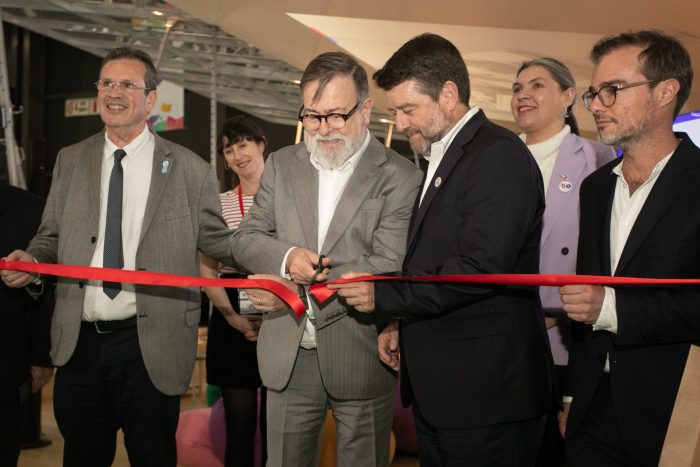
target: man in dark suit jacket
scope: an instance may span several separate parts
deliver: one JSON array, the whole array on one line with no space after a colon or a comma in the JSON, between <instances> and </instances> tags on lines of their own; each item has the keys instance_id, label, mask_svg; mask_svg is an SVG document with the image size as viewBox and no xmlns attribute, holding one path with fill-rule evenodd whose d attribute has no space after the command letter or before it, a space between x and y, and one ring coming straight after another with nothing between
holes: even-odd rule
<instances>
[{"instance_id":1,"label":"man in dark suit jacket","mask_svg":"<svg viewBox=\"0 0 700 467\"><path fill-rule=\"evenodd\" d=\"M0 304L2 324L0 328L0 411L3 415L3 421L0 425L0 466L15 466L19 455L22 433L22 404L32 392L36 392L49 381L53 373L49 354L50 344L49 332L52 313L52 294L46 293L36 301L24 290L12 289L0 283ZM43 202L40 198L24 190L12 186L0 185L0 234L0 257L4 257L14 250L25 246L35 234L40 224Z\"/></svg>"},{"instance_id":2,"label":"man in dark suit jacket","mask_svg":"<svg viewBox=\"0 0 700 467\"><path fill-rule=\"evenodd\" d=\"M639 31L601 39L590 52L594 66L590 90L583 95L584 102L595 118L601 142L622 148L624 156L592 173L581 186L581 220L577 272L583 274L662 278L699 278L700 274L700 151L685 135L674 135L671 124L689 95L692 82L692 68L688 52L678 40L657 31ZM565 311L574 322L570 366L570 406L567 402L560 424L566 423L567 466L611 465L657 465L691 343L700 342L700 293L694 288L644 287L611 287L572 285L560 288Z\"/></svg>"},{"instance_id":3,"label":"man in dark suit jacket","mask_svg":"<svg viewBox=\"0 0 700 467\"><path fill-rule=\"evenodd\" d=\"M339 294L360 311L375 311L383 321L401 320L401 384L403 403L412 403L422 466L473 465L495 466L534 465L550 399L550 355L545 334L543 315L535 287L485 286L385 281L375 283L356 283L339 286ZM425 33L404 44L374 76L377 85L385 90L398 129L408 137L413 150L429 159L426 179L413 212L403 273L415 275L489 273L537 273L541 224L544 205L541 173L527 149L514 134L490 122L479 108L469 106L469 82L466 66L454 45L439 36ZM393 324L380 337L380 352L387 364L398 368L395 337Z\"/></svg>"}]
</instances>

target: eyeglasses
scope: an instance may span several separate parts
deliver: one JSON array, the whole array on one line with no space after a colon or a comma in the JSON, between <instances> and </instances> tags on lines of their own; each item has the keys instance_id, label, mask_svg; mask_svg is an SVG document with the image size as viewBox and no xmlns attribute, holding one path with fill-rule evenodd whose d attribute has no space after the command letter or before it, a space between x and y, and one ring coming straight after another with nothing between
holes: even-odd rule
<instances>
[{"instance_id":1,"label":"eyeglasses","mask_svg":"<svg viewBox=\"0 0 700 467\"><path fill-rule=\"evenodd\" d=\"M608 107L613 106L616 100L617 93L622 90L634 87L658 82L663 80L661 79L655 79L657 80L652 80L636 82L625 84L618 84L601 86L597 92L592 90L587 91L582 95L582 99L587 110L591 111L591 104L597 95L603 106Z\"/></svg>"},{"instance_id":2,"label":"eyeglasses","mask_svg":"<svg viewBox=\"0 0 700 467\"><path fill-rule=\"evenodd\" d=\"M319 128L322 120L325 120L328 126L333 129L340 129L344 127L347 121L357 110L360 104L359 100L354 107L346 114L336 113L331 113L326 115L312 114L301 114L303 107L300 111L298 119L303 125L305 129L312 131Z\"/></svg>"},{"instance_id":3,"label":"eyeglasses","mask_svg":"<svg viewBox=\"0 0 700 467\"><path fill-rule=\"evenodd\" d=\"M99 80L94 83L98 91L113 89L131 92L139 90L151 90L153 89L144 86L140 86L135 83L131 81L126 80L122 81L114 81L106 79L104 80Z\"/></svg>"}]
</instances>

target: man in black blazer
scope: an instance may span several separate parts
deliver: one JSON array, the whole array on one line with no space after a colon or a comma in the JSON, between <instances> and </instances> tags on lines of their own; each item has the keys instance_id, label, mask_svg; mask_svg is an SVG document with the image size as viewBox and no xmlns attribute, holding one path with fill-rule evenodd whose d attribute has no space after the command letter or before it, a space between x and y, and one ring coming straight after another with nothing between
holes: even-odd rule
<instances>
[{"instance_id":1,"label":"man in black blazer","mask_svg":"<svg viewBox=\"0 0 700 467\"><path fill-rule=\"evenodd\" d=\"M2 418L0 425L0 466L13 466L17 464L22 436L22 404L32 392L36 392L49 381L53 373L49 352L50 346L49 334L53 303L52 294L46 293L35 301L25 290L8 288L4 283L0 283L0 399L0 411ZM14 250L25 246L36 232L41 220L43 201L25 190L5 185L0 186L0 257L4 257Z\"/></svg>"},{"instance_id":2,"label":"man in black blazer","mask_svg":"<svg viewBox=\"0 0 700 467\"><path fill-rule=\"evenodd\" d=\"M534 466L550 400L550 354L546 338L543 317L536 289L529 287L420 283L386 281L372 284L365 282L332 287L360 312L376 312L383 321L399 320L401 337L401 386L403 403L413 405L422 466ZM537 273L538 267L540 232L544 201L541 175L527 148L513 133L490 122L479 108L469 106L469 81L466 66L455 46L440 36L425 33L404 44L374 76L377 85L385 91L398 130L407 136L414 151L429 159L427 174L412 216L403 273L413 275L492 273ZM396 326L392 323L379 337L380 354L386 363L398 370Z\"/></svg>"},{"instance_id":3,"label":"man in black blazer","mask_svg":"<svg viewBox=\"0 0 700 467\"><path fill-rule=\"evenodd\" d=\"M593 113L601 142L622 148L624 156L600 168L585 180L580 190L581 216L577 272L583 274L662 278L700 278L700 151L686 135L674 135L671 124L689 95L692 82L692 68L688 51L675 39L657 31L640 31L601 39L592 50L593 72L590 89L583 96L586 107ZM697 288L667 287L611 287L572 285L560 288L565 311L574 322L569 366L571 402L560 416L560 426L566 425L567 446L566 460L567 466L657 466L691 343L700 343L700 292Z\"/></svg>"}]
</instances>

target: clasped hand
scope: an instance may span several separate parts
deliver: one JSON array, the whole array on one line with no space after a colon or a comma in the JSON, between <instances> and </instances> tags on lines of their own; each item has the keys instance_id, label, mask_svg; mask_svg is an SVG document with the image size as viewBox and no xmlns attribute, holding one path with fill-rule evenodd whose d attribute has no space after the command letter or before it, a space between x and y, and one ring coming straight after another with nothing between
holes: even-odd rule
<instances>
[{"instance_id":1,"label":"clasped hand","mask_svg":"<svg viewBox=\"0 0 700 467\"><path fill-rule=\"evenodd\" d=\"M272 312L284 311L288 308L287 304L275 294L266 290L265 289L243 289L248 296L256 311L267 313ZM247 279L263 279L275 281L287 287L296 293L297 291L297 285L293 282L276 275L268 274L249 275Z\"/></svg>"},{"instance_id":2,"label":"clasped hand","mask_svg":"<svg viewBox=\"0 0 700 467\"><path fill-rule=\"evenodd\" d=\"M2 270L0 273L3 282L9 287L16 288L25 286L31 283L38 275L20 271L6 270ZM9 262L11 261L34 262L34 258L27 253L21 250L15 250L4 259Z\"/></svg>"},{"instance_id":3,"label":"clasped hand","mask_svg":"<svg viewBox=\"0 0 700 467\"><path fill-rule=\"evenodd\" d=\"M341 284L328 284L328 288L337 291L338 295L344 298L347 304L353 307L360 312L369 313L374 312L375 307L374 294L374 282L353 282ZM371 275L368 273L349 272L340 276L340 279L350 279Z\"/></svg>"},{"instance_id":4,"label":"clasped hand","mask_svg":"<svg viewBox=\"0 0 700 467\"><path fill-rule=\"evenodd\" d=\"M563 309L571 320L588 324L594 324L599 318L605 296L605 291L603 286L586 285L569 285L558 288L563 305Z\"/></svg>"}]
</instances>

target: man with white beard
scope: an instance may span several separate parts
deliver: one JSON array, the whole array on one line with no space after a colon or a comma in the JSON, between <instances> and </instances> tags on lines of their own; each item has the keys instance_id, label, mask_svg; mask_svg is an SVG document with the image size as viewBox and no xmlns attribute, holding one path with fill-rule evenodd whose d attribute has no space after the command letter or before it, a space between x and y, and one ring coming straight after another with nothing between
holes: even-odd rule
<instances>
[{"instance_id":1,"label":"man with white beard","mask_svg":"<svg viewBox=\"0 0 700 467\"><path fill-rule=\"evenodd\" d=\"M270 155L252 208L232 238L233 255L240 268L258 275L252 277L273 278L306 297L305 286L314 282L337 279L344 272L361 270L376 273L399 270L404 256L409 219L421 179L420 171L392 150L386 148L367 131L372 107L366 72L350 55L335 52L322 54L312 60L304 72L300 84L303 104L298 118L304 126L305 143L287 147ZM268 466L308 466L317 464L319 434L329 407L336 422L339 466L386 466L389 462L389 443L397 374L380 362L377 350L377 322L374 317L360 314L336 298L322 304L310 300L306 314L299 318L275 296L262 290L246 290L256 310L265 314L258 339L258 360L263 383L268 389L267 407L268 429Z\"/></svg>"}]
</instances>

